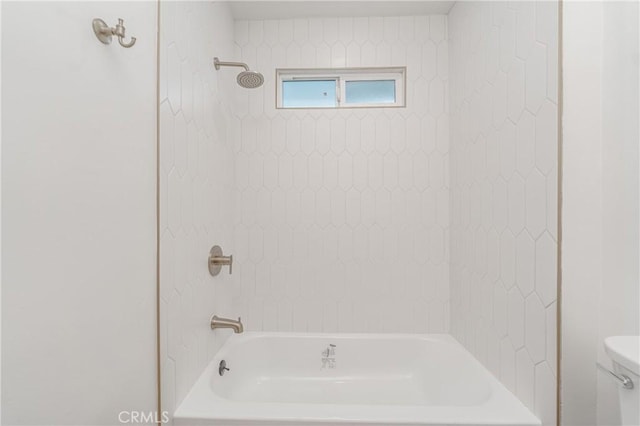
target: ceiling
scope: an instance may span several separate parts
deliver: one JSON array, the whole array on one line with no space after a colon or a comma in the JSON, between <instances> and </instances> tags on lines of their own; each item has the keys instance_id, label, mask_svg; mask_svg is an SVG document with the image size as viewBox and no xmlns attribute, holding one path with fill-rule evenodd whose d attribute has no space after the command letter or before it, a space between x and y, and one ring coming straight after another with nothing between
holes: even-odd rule
<instances>
[{"instance_id":1,"label":"ceiling","mask_svg":"<svg viewBox=\"0 0 640 426\"><path fill-rule=\"evenodd\" d=\"M402 16L436 14L447 14L453 5L455 1L431 1L417 0L409 1L375 0L340 1L334 0L317 1L297 0L276 1L266 0L230 0L229 3L235 19L287 19L305 17L342 17L365 16Z\"/></svg>"}]
</instances>

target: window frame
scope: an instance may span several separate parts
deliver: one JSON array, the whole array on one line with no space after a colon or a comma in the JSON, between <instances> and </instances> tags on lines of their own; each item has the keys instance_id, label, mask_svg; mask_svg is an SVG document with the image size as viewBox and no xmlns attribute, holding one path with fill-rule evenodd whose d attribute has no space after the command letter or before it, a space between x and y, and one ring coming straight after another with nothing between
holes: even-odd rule
<instances>
[{"instance_id":1,"label":"window frame","mask_svg":"<svg viewBox=\"0 0 640 426\"><path fill-rule=\"evenodd\" d=\"M363 68L312 68L308 69L296 68L276 68L276 109L296 110L301 109L334 109L357 108L406 108L406 67L367 67ZM336 106L284 107L282 97L283 81L294 81L297 80L309 81L314 80L336 80ZM379 81L382 80L395 80L395 103L346 103L346 82L351 81Z\"/></svg>"}]
</instances>

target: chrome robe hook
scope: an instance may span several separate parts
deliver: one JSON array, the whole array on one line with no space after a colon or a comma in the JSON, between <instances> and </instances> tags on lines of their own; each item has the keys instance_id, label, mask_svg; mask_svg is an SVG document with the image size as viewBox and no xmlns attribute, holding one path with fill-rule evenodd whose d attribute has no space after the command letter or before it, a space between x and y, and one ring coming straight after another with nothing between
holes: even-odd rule
<instances>
[{"instance_id":1,"label":"chrome robe hook","mask_svg":"<svg viewBox=\"0 0 640 426\"><path fill-rule=\"evenodd\" d=\"M130 48L135 44L136 38L132 36L129 42L124 42L125 34L124 19L118 19L118 23L114 28L110 27L101 19L96 18L92 22L93 30L97 38L104 44L110 44L112 41L112 36L116 36L120 45L125 48Z\"/></svg>"}]
</instances>

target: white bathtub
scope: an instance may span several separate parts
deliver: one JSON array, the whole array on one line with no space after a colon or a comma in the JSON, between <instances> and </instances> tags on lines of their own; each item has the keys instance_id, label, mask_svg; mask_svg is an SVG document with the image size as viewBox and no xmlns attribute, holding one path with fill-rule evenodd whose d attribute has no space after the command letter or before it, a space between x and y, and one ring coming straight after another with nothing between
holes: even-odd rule
<instances>
[{"instance_id":1,"label":"white bathtub","mask_svg":"<svg viewBox=\"0 0 640 426\"><path fill-rule=\"evenodd\" d=\"M231 337L208 366L174 414L174 423L178 425L329 425L341 424L376 425L540 425L539 420L456 341L447 335L322 334L276 333L248 332ZM218 373L220 360L225 360L229 369L222 377ZM333 346L334 357L326 351Z\"/></svg>"}]
</instances>

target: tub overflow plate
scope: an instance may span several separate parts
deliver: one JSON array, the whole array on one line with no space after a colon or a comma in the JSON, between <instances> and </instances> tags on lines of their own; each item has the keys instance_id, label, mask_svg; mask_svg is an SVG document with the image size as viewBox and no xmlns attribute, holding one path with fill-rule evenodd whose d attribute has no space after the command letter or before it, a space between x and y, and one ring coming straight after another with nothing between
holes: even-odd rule
<instances>
[{"instance_id":1,"label":"tub overflow plate","mask_svg":"<svg viewBox=\"0 0 640 426\"><path fill-rule=\"evenodd\" d=\"M220 376L222 376L224 375L226 371L230 371L230 369L226 367L226 362L225 360L221 360L219 364L219 366L218 371Z\"/></svg>"}]
</instances>

